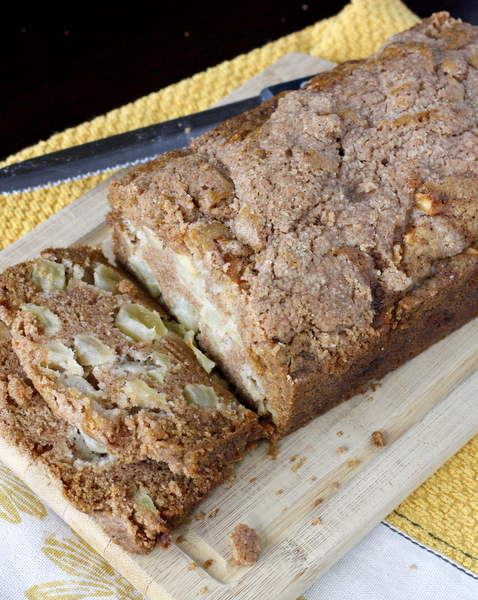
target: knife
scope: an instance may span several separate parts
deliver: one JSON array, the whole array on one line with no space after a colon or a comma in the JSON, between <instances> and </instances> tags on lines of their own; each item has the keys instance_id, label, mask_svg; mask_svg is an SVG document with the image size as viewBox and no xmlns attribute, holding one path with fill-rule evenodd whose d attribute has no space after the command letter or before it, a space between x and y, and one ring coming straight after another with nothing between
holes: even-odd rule
<instances>
[{"instance_id":1,"label":"knife","mask_svg":"<svg viewBox=\"0 0 478 600\"><path fill-rule=\"evenodd\" d=\"M226 120L253 108L282 91L298 89L310 79L313 75L265 87L258 96L224 105L186 116L94 141L13 164L0 170L0 194L22 193L104 172L134 165L151 160L164 153L171 150L187 147L192 140Z\"/></svg>"}]
</instances>

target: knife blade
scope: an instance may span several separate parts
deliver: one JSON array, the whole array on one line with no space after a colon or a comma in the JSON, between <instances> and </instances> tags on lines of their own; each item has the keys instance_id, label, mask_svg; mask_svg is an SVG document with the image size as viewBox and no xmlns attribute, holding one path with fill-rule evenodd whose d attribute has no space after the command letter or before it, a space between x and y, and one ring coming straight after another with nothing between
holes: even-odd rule
<instances>
[{"instance_id":1,"label":"knife blade","mask_svg":"<svg viewBox=\"0 0 478 600\"><path fill-rule=\"evenodd\" d=\"M153 159L167 151L187 147L192 140L226 120L253 108L282 91L298 89L314 75L265 87L258 96L224 105L182 117L144 127L136 130L115 135L16 163L0 169L0 194L20 193L51 186L92 175L142 163Z\"/></svg>"}]
</instances>

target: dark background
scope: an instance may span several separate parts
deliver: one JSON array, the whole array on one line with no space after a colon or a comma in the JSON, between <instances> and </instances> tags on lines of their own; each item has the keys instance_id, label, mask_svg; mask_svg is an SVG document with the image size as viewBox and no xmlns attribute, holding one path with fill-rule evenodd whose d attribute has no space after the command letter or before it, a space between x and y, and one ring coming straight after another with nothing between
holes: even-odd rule
<instances>
[{"instance_id":1,"label":"dark background","mask_svg":"<svg viewBox=\"0 0 478 600\"><path fill-rule=\"evenodd\" d=\"M184 0L118 0L114 3L87 0L83 2L55 4L55 8L47 2L9 4L9 15L2 15L0 26L0 160L17 151L68 127L74 126L205 69L335 14L347 4L346 0L213 0L207 2ZM478 25L478 0L411 0L406 3L419 16L424 17L437 10L447 10L454 16Z\"/></svg>"}]
</instances>

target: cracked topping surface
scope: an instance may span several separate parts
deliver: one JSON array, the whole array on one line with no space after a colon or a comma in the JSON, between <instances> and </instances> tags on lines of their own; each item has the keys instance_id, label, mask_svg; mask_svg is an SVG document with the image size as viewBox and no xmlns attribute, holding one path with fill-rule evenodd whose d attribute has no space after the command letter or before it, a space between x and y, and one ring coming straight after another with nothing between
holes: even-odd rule
<instances>
[{"instance_id":1,"label":"cracked topping surface","mask_svg":"<svg viewBox=\"0 0 478 600\"><path fill-rule=\"evenodd\" d=\"M112 187L111 204L134 222L143 222L177 251L199 251L195 238L219 221L224 228L204 257L204 263L239 285L244 314L241 333L253 342L270 341L289 343L299 331L318 342L318 348L330 351L370 327L375 315L401 297L419 281L433 273L434 261L458 254L478 238L478 147L476 110L478 99L478 29L439 12L410 30L393 36L371 58L344 64L311 80L304 90L288 93L198 138L192 148L167 155L129 175Z\"/></svg>"}]
</instances>

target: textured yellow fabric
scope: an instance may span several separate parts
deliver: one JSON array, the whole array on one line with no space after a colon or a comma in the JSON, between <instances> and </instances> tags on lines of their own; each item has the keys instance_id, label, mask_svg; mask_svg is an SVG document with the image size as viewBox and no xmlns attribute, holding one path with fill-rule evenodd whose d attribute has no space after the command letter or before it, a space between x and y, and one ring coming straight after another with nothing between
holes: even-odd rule
<instances>
[{"instance_id":1,"label":"textured yellow fabric","mask_svg":"<svg viewBox=\"0 0 478 600\"><path fill-rule=\"evenodd\" d=\"M58 134L9 158L4 165L28 158L205 109L286 54L292 52L304 52L338 62L363 57L373 52L388 36L418 23L418 19L400 0L354 0L336 16L318 23L212 68L81 125ZM478 574L478 436L465 447L389 516L389 521L407 533L448 556ZM108 176L104 174L94 176L32 192L0 197L0 247L5 247Z\"/></svg>"},{"instance_id":2,"label":"textured yellow fabric","mask_svg":"<svg viewBox=\"0 0 478 600\"><path fill-rule=\"evenodd\" d=\"M387 517L389 522L416 539L433 548L474 572L478 574L478 436L476 436L396 509Z\"/></svg>"}]
</instances>

